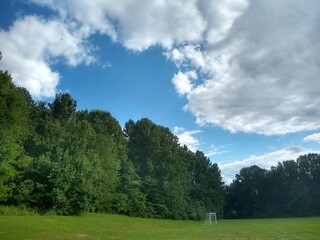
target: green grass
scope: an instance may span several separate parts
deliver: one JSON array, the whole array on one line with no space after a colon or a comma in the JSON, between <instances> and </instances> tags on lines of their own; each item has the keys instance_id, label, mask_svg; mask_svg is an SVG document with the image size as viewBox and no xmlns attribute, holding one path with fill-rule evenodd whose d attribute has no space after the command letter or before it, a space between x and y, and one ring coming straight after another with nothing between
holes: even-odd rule
<instances>
[{"instance_id":1,"label":"green grass","mask_svg":"<svg viewBox=\"0 0 320 240\"><path fill-rule=\"evenodd\" d=\"M13 240L28 239L32 240L77 239L140 239L211 239L215 240L220 239L226 240L231 239L257 239L261 240L270 239L311 240L320 239L320 217L308 218L279 219L249 220L220 220L217 225L210 226L206 225L202 222L165 220L147 219L136 218L114 215L88 214L77 217L51 216L30 215L24 216L0 216L0 240Z\"/></svg>"},{"instance_id":2,"label":"green grass","mask_svg":"<svg viewBox=\"0 0 320 240\"><path fill-rule=\"evenodd\" d=\"M22 206L19 207L7 206L0 205L0 217L4 215L9 216L21 216L30 215L34 215L37 213L34 210L28 209Z\"/></svg>"}]
</instances>

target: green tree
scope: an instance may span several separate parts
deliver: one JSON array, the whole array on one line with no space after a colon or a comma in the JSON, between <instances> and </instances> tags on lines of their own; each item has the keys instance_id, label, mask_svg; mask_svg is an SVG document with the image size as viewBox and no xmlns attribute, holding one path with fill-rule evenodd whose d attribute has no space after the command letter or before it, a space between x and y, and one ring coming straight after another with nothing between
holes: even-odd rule
<instances>
[{"instance_id":1,"label":"green tree","mask_svg":"<svg viewBox=\"0 0 320 240\"><path fill-rule=\"evenodd\" d=\"M187 219L198 219L203 216L206 210L217 210L222 209L223 201L222 183L219 167L215 164L211 164L201 151L194 154L185 147L181 147L176 136L171 133L169 129L155 124L148 119L142 119L136 122L129 120L126 124L125 131L128 141L128 159L133 162L142 181L142 193L146 195L147 203L147 210L150 216L162 218Z\"/></svg>"},{"instance_id":2,"label":"green tree","mask_svg":"<svg viewBox=\"0 0 320 240\"><path fill-rule=\"evenodd\" d=\"M307 155L300 156L297 160L299 175L299 179L304 187L304 191L300 194L301 202L300 209L302 206L301 214L306 215L316 215L320 214L320 154L309 154Z\"/></svg>"},{"instance_id":3,"label":"green tree","mask_svg":"<svg viewBox=\"0 0 320 240\"><path fill-rule=\"evenodd\" d=\"M119 124L109 112L99 110L95 110L87 113L82 112L82 118L86 118L91 125L96 134L95 140L92 144L92 150L96 153L99 160L100 167L103 173L102 178L99 185L97 185L100 193L99 200L99 211L118 212L122 205L117 203L121 201L117 192L120 181L119 173L121 166L121 162L126 160L126 144L122 130Z\"/></svg>"},{"instance_id":4,"label":"green tree","mask_svg":"<svg viewBox=\"0 0 320 240\"><path fill-rule=\"evenodd\" d=\"M34 130L30 137L25 144L28 153L33 159L31 167L25 174L26 179L32 182L32 191L29 203L29 206L36 208L41 212L54 211L59 214L69 215L70 214L77 214L83 211L89 211L94 210L96 193L93 181L100 182L92 172L100 171L92 168L97 160L97 158L90 150L88 146L94 138L94 131L89 123L85 121L77 122L75 113L76 103L69 94L58 94L52 104L47 104L40 102L34 107L33 116Z\"/></svg>"},{"instance_id":5,"label":"green tree","mask_svg":"<svg viewBox=\"0 0 320 240\"><path fill-rule=\"evenodd\" d=\"M226 188L226 201L225 216L230 217L280 217L317 215L320 211L320 191L320 159L319 154L310 154L299 157L296 161L291 160L280 162L268 171L255 166L241 169L235 180Z\"/></svg>"},{"instance_id":6,"label":"green tree","mask_svg":"<svg viewBox=\"0 0 320 240\"><path fill-rule=\"evenodd\" d=\"M125 130L128 138L129 156L128 154L129 160L133 162L142 181L142 192L146 195L147 199L148 211L150 215L162 218L178 217L173 208L176 203L182 202L178 199L182 196L178 196L180 191L176 192L179 174L177 172L178 159L176 158L175 153L178 148L178 142L176 137L166 128L156 125L148 119L142 119L134 123L133 121L129 121L126 125ZM180 170L183 170L184 166L180 165Z\"/></svg>"},{"instance_id":7,"label":"green tree","mask_svg":"<svg viewBox=\"0 0 320 240\"><path fill-rule=\"evenodd\" d=\"M236 178L230 185L227 189L227 208L226 212L227 216L232 217L238 218L259 217L264 216L264 207L266 203L265 196L265 182L267 174L266 170L254 165L254 166L242 168L239 174L236 175Z\"/></svg>"},{"instance_id":8,"label":"green tree","mask_svg":"<svg viewBox=\"0 0 320 240\"><path fill-rule=\"evenodd\" d=\"M205 212L216 212L222 214L223 207L224 203L223 194L223 184L221 176L220 170L216 164L211 163L209 159L200 151L197 151L194 155L194 164L192 170L192 200L197 202L198 206L203 206L200 217L204 216Z\"/></svg>"},{"instance_id":9,"label":"green tree","mask_svg":"<svg viewBox=\"0 0 320 240\"><path fill-rule=\"evenodd\" d=\"M117 209L119 213L120 213L132 216L138 216L143 217L147 216L146 197L141 191L142 182L133 164L130 160L126 159L121 162L120 175L120 183L118 191L119 193L119 199L118 203L119 205Z\"/></svg>"},{"instance_id":10,"label":"green tree","mask_svg":"<svg viewBox=\"0 0 320 240\"><path fill-rule=\"evenodd\" d=\"M136 122L129 120L123 131L117 120L108 112L100 110L86 111L76 111L76 101L67 93L58 93L52 103L33 101L26 89L15 87L9 74L1 70L0 95L0 202L4 204L23 205L34 208L43 213L50 211L63 215L78 214L83 211L108 212L147 217L183 219L200 219L206 211L218 211L222 208L223 200L221 174L217 165L210 162L202 152L193 153L185 146L180 146L177 137L167 128L155 124L147 118Z\"/></svg>"},{"instance_id":11,"label":"green tree","mask_svg":"<svg viewBox=\"0 0 320 240\"><path fill-rule=\"evenodd\" d=\"M23 143L29 132L30 128L30 110L32 103L31 97L25 89L14 86L10 74L6 71L0 71L0 201L5 202L12 196L13 191L15 188L15 178L18 178L21 173L20 171L28 164L29 160L27 156L24 154Z\"/></svg>"},{"instance_id":12,"label":"green tree","mask_svg":"<svg viewBox=\"0 0 320 240\"><path fill-rule=\"evenodd\" d=\"M69 120L72 118L75 113L76 109L76 101L67 93L58 93L60 94L56 94L56 96L54 100L49 106L50 107L52 112L52 116L56 119L60 119L58 120L63 121Z\"/></svg>"}]
</instances>

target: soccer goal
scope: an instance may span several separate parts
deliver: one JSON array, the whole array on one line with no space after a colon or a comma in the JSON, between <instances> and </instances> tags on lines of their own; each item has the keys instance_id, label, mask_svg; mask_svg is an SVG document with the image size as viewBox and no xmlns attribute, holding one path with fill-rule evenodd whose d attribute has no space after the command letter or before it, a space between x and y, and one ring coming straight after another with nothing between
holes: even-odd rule
<instances>
[{"instance_id":1,"label":"soccer goal","mask_svg":"<svg viewBox=\"0 0 320 240\"><path fill-rule=\"evenodd\" d=\"M212 212L208 213L206 215L205 223L209 225L210 225L214 224L212 223L217 224L217 220L216 213Z\"/></svg>"}]
</instances>

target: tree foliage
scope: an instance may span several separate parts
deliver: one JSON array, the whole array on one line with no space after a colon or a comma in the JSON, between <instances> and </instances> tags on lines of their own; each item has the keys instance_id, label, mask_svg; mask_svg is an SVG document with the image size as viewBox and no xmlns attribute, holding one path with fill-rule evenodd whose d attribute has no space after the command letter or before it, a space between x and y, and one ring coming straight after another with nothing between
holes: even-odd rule
<instances>
[{"instance_id":1,"label":"tree foliage","mask_svg":"<svg viewBox=\"0 0 320 240\"><path fill-rule=\"evenodd\" d=\"M19 170L28 161L28 157L24 153L23 142L30 130L30 106L32 102L30 95L21 88L18 88L13 85L10 74L7 72L0 71L0 146L0 201L6 201L12 194L13 189L15 189L14 179L19 176Z\"/></svg>"},{"instance_id":2,"label":"tree foliage","mask_svg":"<svg viewBox=\"0 0 320 240\"><path fill-rule=\"evenodd\" d=\"M0 71L0 204L30 207L41 213L51 212L64 215L72 215L84 212L103 212L124 214L134 216L179 219L202 219L206 212L217 212L219 216L235 218L314 215L320 213L320 154L311 154L299 157L296 161L285 161L267 170L254 166L243 168L229 186L224 186L218 165L212 162L200 151L192 152L185 146L180 145L177 138L168 128L160 126L145 118L137 121L129 120L123 130L115 118L108 112L100 110L76 110L76 102L69 93L58 93L52 103L34 102L26 89L14 86L9 72Z\"/></svg>"},{"instance_id":3,"label":"tree foliage","mask_svg":"<svg viewBox=\"0 0 320 240\"><path fill-rule=\"evenodd\" d=\"M58 93L52 103L40 102L33 102L29 94L25 89L15 87L8 72L1 72L0 104L0 203L8 205L21 205L35 209L40 213L51 212L64 215L71 215L86 211L91 212L104 212L125 214L135 216L181 219L198 219L203 217L205 211L217 211L222 209L223 203L221 194L223 188L219 169L216 164L212 164L201 152L194 153L179 145L177 137L167 128L155 124L146 118L136 122L129 120L123 130L117 121L110 113L102 110L76 111L76 101L67 93Z\"/></svg>"},{"instance_id":4,"label":"tree foliage","mask_svg":"<svg viewBox=\"0 0 320 240\"><path fill-rule=\"evenodd\" d=\"M276 166L272 167L270 171L254 166L241 169L240 173L236 175L236 179L227 188L227 193L225 211L226 217L239 218L262 217L307 216L320 214L320 154L309 154L300 157L295 161L291 160L280 163Z\"/></svg>"},{"instance_id":5,"label":"tree foliage","mask_svg":"<svg viewBox=\"0 0 320 240\"><path fill-rule=\"evenodd\" d=\"M193 153L185 147L181 147L176 136L171 133L169 129L155 124L148 119L142 119L136 122L129 120L125 127L125 131L128 141L128 157L133 163L137 170L137 172L142 181L141 190L146 197L147 202L146 215L162 218L187 219L199 219L204 216L206 211L221 211L223 204L223 185L221 178L220 171L216 164L213 164L200 152Z\"/></svg>"}]
</instances>

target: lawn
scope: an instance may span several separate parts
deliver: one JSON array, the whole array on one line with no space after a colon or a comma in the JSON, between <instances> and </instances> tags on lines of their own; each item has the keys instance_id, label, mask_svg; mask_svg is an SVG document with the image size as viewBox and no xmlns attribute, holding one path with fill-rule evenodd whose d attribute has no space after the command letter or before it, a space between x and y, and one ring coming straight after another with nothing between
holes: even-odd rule
<instances>
[{"instance_id":1,"label":"lawn","mask_svg":"<svg viewBox=\"0 0 320 240\"><path fill-rule=\"evenodd\" d=\"M221 239L225 240L232 239L257 239L261 240L270 239L311 240L320 239L320 217L308 218L242 220L219 220L217 225L209 226L204 224L204 222L145 219L115 215L87 214L79 217L49 216L41 216L37 215L25 216L0 216L0 240L13 240L28 239L32 240L85 239L93 239L97 240L102 239L165 239Z\"/></svg>"}]
</instances>

